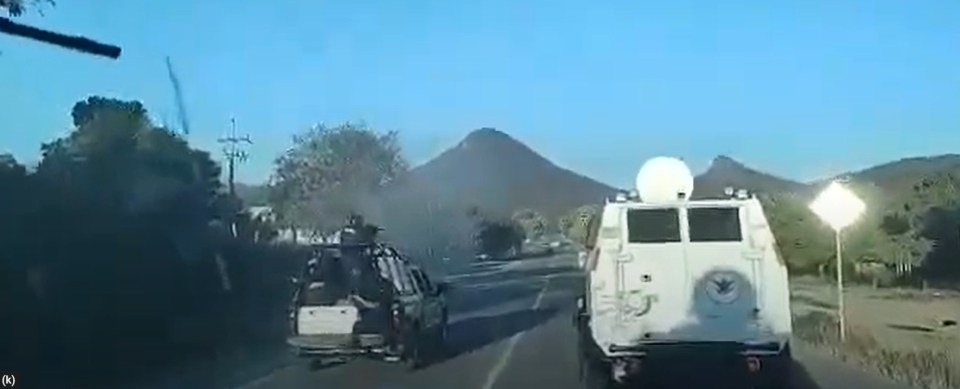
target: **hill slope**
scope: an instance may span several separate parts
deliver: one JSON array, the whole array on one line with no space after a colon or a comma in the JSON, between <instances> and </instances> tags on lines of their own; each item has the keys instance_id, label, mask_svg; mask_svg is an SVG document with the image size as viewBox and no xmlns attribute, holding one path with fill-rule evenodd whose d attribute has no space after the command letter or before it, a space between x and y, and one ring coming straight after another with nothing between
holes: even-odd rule
<instances>
[{"instance_id":1,"label":"hill slope","mask_svg":"<svg viewBox=\"0 0 960 389\"><path fill-rule=\"evenodd\" d=\"M730 187L738 189L746 189L752 192L763 193L779 193L783 192L802 193L808 192L810 187L806 184L782 178L750 168L730 157L721 155L715 158L706 172L697 176L695 181L693 198L698 199L723 196L725 188Z\"/></svg>"},{"instance_id":2,"label":"hill slope","mask_svg":"<svg viewBox=\"0 0 960 389\"><path fill-rule=\"evenodd\" d=\"M412 170L401 185L409 187L429 187L434 189L437 201L478 207L485 212L506 216L518 209L529 208L550 216L556 217L584 204L599 203L616 194L616 189L566 169L560 168L525 145L503 132L489 128L484 128L472 132L454 147L444 152L434 159Z\"/></svg>"},{"instance_id":3,"label":"hill slope","mask_svg":"<svg viewBox=\"0 0 960 389\"><path fill-rule=\"evenodd\" d=\"M938 156L903 158L899 160L879 165L847 174L852 178L871 182L882 188L893 188L905 185L912 185L918 178L943 173L960 172L960 155L954 154L947 154Z\"/></svg>"},{"instance_id":4,"label":"hill slope","mask_svg":"<svg viewBox=\"0 0 960 389\"><path fill-rule=\"evenodd\" d=\"M476 220L467 213L472 208L477 208L484 216L507 217L517 210L525 208L534 209L547 217L550 226L554 226L558 217L584 204L599 204L617 192L613 188L555 165L526 146L503 132L486 128L471 132L459 143L432 160L411 170L407 175L393 182L382 192L378 201L369 205L365 212L386 229L383 236L397 244L404 250L422 258L434 258L444 256L455 258L466 258L474 253L473 242ZM447 262L444 267L457 266Z\"/></svg>"},{"instance_id":5,"label":"hill slope","mask_svg":"<svg viewBox=\"0 0 960 389\"><path fill-rule=\"evenodd\" d=\"M744 188L757 193L794 193L809 197L831 180L827 179L806 183L786 179L751 168L727 156L719 156L713 160L709 169L695 179L694 197L699 198L720 196L726 187ZM882 192L898 193L908 189L922 178L947 173L960 173L960 155L954 154L936 156L906 158L861 170L842 174L836 177L846 177L851 181L871 186Z\"/></svg>"}]
</instances>

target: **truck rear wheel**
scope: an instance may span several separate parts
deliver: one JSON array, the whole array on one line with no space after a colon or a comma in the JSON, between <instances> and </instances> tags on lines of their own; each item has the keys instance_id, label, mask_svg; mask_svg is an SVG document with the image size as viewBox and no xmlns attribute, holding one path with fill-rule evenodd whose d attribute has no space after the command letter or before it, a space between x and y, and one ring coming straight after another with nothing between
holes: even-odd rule
<instances>
[{"instance_id":1,"label":"truck rear wheel","mask_svg":"<svg viewBox=\"0 0 960 389\"><path fill-rule=\"evenodd\" d=\"M433 333L433 337L431 347L432 356L439 358L445 358L448 350L448 313L444 311L440 320Z\"/></svg>"},{"instance_id":2,"label":"truck rear wheel","mask_svg":"<svg viewBox=\"0 0 960 389\"><path fill-rule=\"evenodd\" d=\"M410 370L417 370L424 366L424 343L418 326L414 326L408 330L404 336L402 343L402 357L406 366Z\"/></svg>"}]
</instances>

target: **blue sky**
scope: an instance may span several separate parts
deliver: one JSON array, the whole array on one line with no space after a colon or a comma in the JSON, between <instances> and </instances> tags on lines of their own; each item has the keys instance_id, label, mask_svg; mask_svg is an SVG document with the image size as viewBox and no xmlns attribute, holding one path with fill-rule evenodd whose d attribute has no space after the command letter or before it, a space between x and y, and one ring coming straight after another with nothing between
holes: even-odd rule
<instances>
[{"instance_id":1,"label":"blue sky","mask_svg":"<svg viewBox=\"0 0 960 389\"><path fill-rule=\"evenodd\" d=\"M590 1L554 0L311 0L98 1L58 0L59 5L22 21L122 45L124 55L116 62L0 35L0 149L28 162L37 160L39 144L67 132L71 105L91 94L142 100L156 116L174 122L177 114L162 58L170 54L181 79L193 128L190 140L203 149L218 150L215 139L224 134L233 115L241 133L249 133L256 143L239 176L244 182L262 181L270 174L272 159L290 143L290 135L313 124L361 120L378 129L399 130L408 159L419 164L452 145L472 129L487 126L506 131L561 165L614 185L628 186L642 160L660 154L683 156L698 171L716 154L726 154L758 168L793 178L809 179L907 156L955 152L960 148L960 5L956 0L658 1L622 0Z\"/></svg>"}]
</instances>

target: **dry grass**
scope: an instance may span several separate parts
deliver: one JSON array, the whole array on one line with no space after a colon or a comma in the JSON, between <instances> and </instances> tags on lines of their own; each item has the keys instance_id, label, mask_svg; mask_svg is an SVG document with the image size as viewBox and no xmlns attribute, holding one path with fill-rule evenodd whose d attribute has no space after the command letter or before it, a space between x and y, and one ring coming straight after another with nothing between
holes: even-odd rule
<instances>
[{"instance_id":1,"label":"dry grass","mask_svg":"<svg viewBox=\"0 0 960 389\"><path fill-rule=\"evenodd\" d=\"M912 350L898 350L885 347L865 328L858 326L847 326L845 342L841 344L838 340L838 324L834 316L823 312L813 311L794 318L794 333L801 340L825 349L844 360L850 360L875 369L885 376L923 389L948 389L960 387L960 360L945 350L922 349Z\"/></svg>"}]
</instances>

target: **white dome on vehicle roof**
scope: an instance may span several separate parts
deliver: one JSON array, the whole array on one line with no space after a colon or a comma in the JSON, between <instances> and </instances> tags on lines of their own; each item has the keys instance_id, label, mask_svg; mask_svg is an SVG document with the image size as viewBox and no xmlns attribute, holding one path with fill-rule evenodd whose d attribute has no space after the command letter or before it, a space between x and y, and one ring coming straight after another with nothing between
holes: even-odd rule
<instances>
[{"instance_id":1,"label":"white dome on vehicle roof","mask_svg":"<svg viewBox=\"0 0 960 389\"><path fill-rule=\"evenodd\" d=\"M694 177L688 166L681 159L670 157L661 156L649 159L642 166L636 175L636 188L641 200L646 203L658 203L676 201L681 193L687 198L691 196L694 184Z\"/></svg>"}]
</instances>

